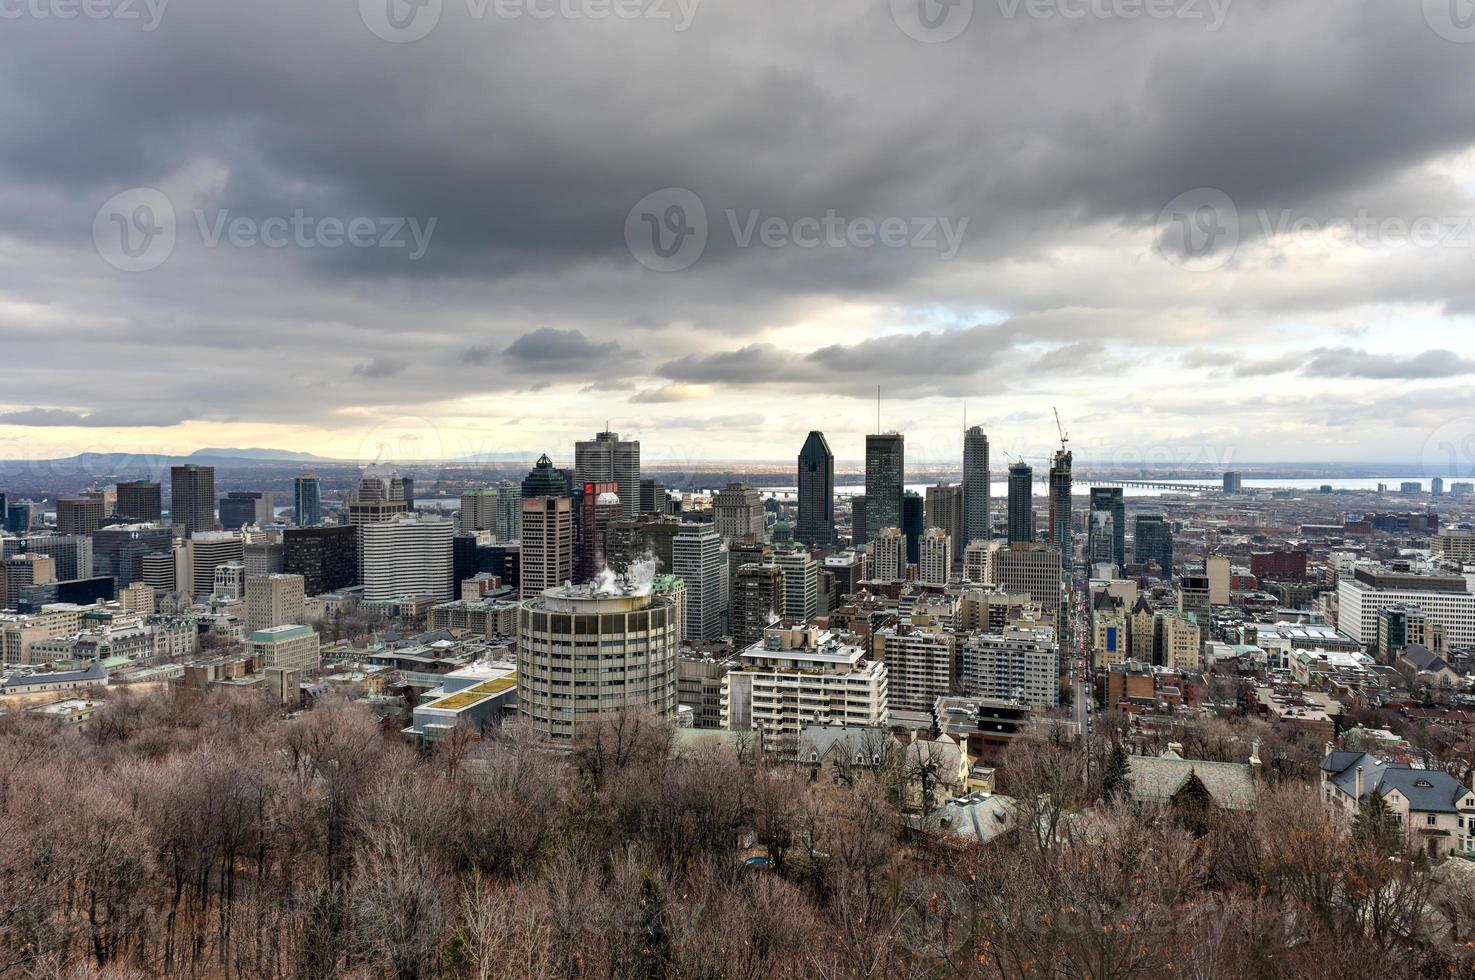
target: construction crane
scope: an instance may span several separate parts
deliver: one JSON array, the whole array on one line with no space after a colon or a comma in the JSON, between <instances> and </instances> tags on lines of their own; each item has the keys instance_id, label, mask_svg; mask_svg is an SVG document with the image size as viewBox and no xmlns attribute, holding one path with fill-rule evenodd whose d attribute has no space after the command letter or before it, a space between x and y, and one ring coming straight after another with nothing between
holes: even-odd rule
<instances>
[{"instance_id":1,"label":"construction crane","mask_svg":"<svg viewBox=\"0 0 1475 980\"><path fill-rule=\"evenodd\" d=\"M1068 435L1063 428L1057 408L1052 406L1059 436L1061 445L1061 451L1064 452L1068 441Z\"/></svg>"}]
</instances>

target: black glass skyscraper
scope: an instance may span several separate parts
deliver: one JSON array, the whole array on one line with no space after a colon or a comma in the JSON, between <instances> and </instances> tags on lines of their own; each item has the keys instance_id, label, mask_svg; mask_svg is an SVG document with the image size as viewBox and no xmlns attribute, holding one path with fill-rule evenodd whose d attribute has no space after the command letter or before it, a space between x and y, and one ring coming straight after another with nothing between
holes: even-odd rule
<instances>
[{"instance_id":1,"label":"black glass skyscraper","mask_svg":"<svg viewBox=\"0 0 1475 980\"><path fill-rule=\"evenodd\" d=\"M904 490L904 437L899 433L872 434L866 437L866 508L868 536L874 538L880 529L888 527L902 528L902 502Z\"/></svg>"},{"instance_id":2,"label":"black glass skyscraper","mask_svg":"<svg viewBox=\"0 0 1475 980\"><path fill-rule=\"evenodd\" d=\"M116 514L122 520L129 523L157 523L161 521L162 513L161 484L149 481L119 481L116 486Z\"/></svg>"},{"instance_id":3,"label":"black glass skyscraper","mask_svg":"<svg viewBox=\"0 0 1475 980\"><path fill-rule=\"evenodd\" d=\"M1088 550L1091 564L1109 562L1115 565L1119 572L1125 567L1125 508L1123 490L1119 487L1092 487L1090 493L1090 506L1088 530Z\"/></svg>"},{"instance_id":4,"label":"black glass skyscraper","mask_svg":"<svg viewBox=\"0 0 1475 980\"><path fill-rule=\"evenodd\" d=\"M797 463L798 517L795 533L795 540L812 545L832 545L835 538L834 491L834 457L822 432L811 430L798 456Z\"/></svg>"},{"instance_id":5,"label":"black glass skyscraper","mask_svg":"<svg viewBox=\"0 0 1475 980\"><path fill-rule=\"evenodd\" d=\"M973 426L965 431L963 459L963 540L954 544L960 554L969 542L991 538L991 486L989 442L981 427Z\"/></svg>"},{"instance_id":6,"label":"black glass skyscraper","mask_svg":"<svg viewBox=\"0 0 1475 980\"><path fill-rule=\"evenodd\" d=\"M1057 452L1049 472L1049 542L1061 551L1062 579L1069 580L1072 572L1073 537L1071 505L1072 483L1072 453L1062 450Z\"/></svg>"},{"instance_id":7,"label":"black glass skyscraper","mask_svg":"<svg viewBox=\"0 0 1475 980\"><path fill-rule=\"evenodd\" d=\"M572 497L573 486L570 472L554 467L548 456L543 454L528 475L522 482L521 489L523 498L554 497Z\"/></svg>"},{"instance_id":8,"label":"black glass skyscraper","mask_svg":"<svg viewBox=\"0 0 1475 980\"><path fill-rule=\"evenodd\" d=\"M1172 528L1164 515L1137 515L1134 524L1134 558L1139 564L1155 559L1162 570L1164 581L1171 581L1174 559L1174 540Z\"/></svg>"},{"instance_id":9,"label":"black glass skyscraper","mask_svg":"<svg viewBox=\"0 0 1475 980\"><path fill-rule=\"evenodd\" d=\"M916 492L905 492L903 497L902 520L901 528L905 538L906 561L910 564L920 564L920 539L925 528L925 516L924 499Z\"/></svg>"},{"instance_id":10,"label":"black glass skyscraper","mask_svg":"<svg viewBox=\"0 0 1475 980\"><path fill-rule=\"evenodd\" d=\"M1032 508L1032 485L1033 481L1032 468L1023 462L1014 462L1008 469L1008 509L1007 513L1008 539L1011 544L1033 541L1035 536L1034 519Z\"/></svg>"}]
</instances>

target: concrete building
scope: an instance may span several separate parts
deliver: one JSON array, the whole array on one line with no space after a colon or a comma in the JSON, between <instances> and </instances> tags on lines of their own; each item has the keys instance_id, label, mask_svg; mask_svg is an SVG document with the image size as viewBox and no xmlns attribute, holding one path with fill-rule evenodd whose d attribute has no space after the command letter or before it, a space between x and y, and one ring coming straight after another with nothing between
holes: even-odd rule
<instances>
[{"instance_id":1,"label":"concrete building","mask_svg":"<svg viewBox=\"0 0 1475 980\"><path fill-rule=\"evenodd\" d=\"M741 649L759 641L764 632L782 613L784 606L784 578L778 567L772 564L747 563L740 566L734 578L731 625L734 646Z\"/></svg>"},{"instance_id":2,"label":"concrete building","mask_svg":"<svg viewBox=\"0 0 1475 980\"><path fill-rule=\"evenodd\" d=\"M572 581L574 560L574 511L572 498L560 496L523 497L521 504L521 543L519 581L521 595L525 598L540 595L548 589L565 585Z\"/></svg>"},{"instance_id":3,"label":"concrete building","mask_svg":"<svg viewBox=\"0 0 1475 980\"><path fill-rule=\"evenodd\" d=\"M868 561L870 574L873 579L880 581L897 581L905 579L906 573L905 537L899 527L882 527L875 532L868 546Z\"/></svg>"},{"instance_id":4,"label":"concrete building","mask_svg":"<svg viewBox=\"0 0 1475 980\"><path fill-rule=\"evenodd\" d=\"M219 523L226 530L236 530L253 525L260 526L275 522L274 496L270 491L231 491L219 500Z\"/></svg>"},{"instance_id":5,"label":"concrete building","mask_svg":"<svg viewBox=\"0 0 1475 980\"><path fill-rule=\"evenodd\" d=\"M302 576L289 574L275 574L264 576L247 576L245 583L245 597L247 605L246 630L253 633L275 627L291 624L301 623L304 619L304 581Z\"/></svg>"},{"instance_id":6,"label":"concrete building","mask_svg":"<svg viewBox=\"0 0 1475 980\"><path fill-rule=\"evenodd\" d=\"M319 635L309 627L299 624L285 624L252 632L249 641L253 653L261 657L263 667L304 671L316 670L320 666Z\"/></svg>"},{"instance_id":7,"label":"concrete building","mask_svg":"<svg viewBox=\"0 0 1475 980\"><path fill-rule=\"evenodd\" d=\"M885 726L889 721L887 664L869 657L864 647L846 642L827 631L808 626L791 628L777 627L767 630L761 642L740 652L737 667L725 674L720 721L724 730L760 732L762 752L782 757L795 754L800 733L809 725Z\"/></svg>"},{"instance_id":8,"label":"concrete building","mask_svg":"<svg viewBox=\"0 0 1475 980\"><path fill-rule=\"evenodd\" d=\"M363 599L367 602L385 602L413 596L448 602L456 596L453 575L453 547L454 525L449 519L403 515L393 520L360 526Z\"/></svg>"},{"instance_id":9,"label":"concrete building","mask_svg":"<svg viewBox=\"0 0 1475 980\"><path fill-rule=\"evenodd\" d=\"M203 531L211 531L216 528L215 511L215 472L213 467L188 464L171 467L171 498L170 517L173 525L183 527L186 538Z\"/></svg>"},{"instance_id":10,"label":"concrete building","mask_svg":"<svg viewBox=\"0 0 1475 980\"><path fill-rule=\"evenodd\" d=\"M1467 580L1462 576L1401 573L1369 565L1358 565L1350 575L1341 574L1338 584L1338 629L1369 648L1378 642L1378 615L1382 610L1395 605L1412 605L1421 608L1429 620L1443 626L1449 643L1459 646L1475 645L1475 595L1468 591Z\"/></svg>"},{"instance_id":11,"label":"concrete building","mask_svg":"<svg viewBox=\"0 0 1475 980\"><path fill-rule=\"evenodd\" d=\"M570 740L602 718L629 709L649 710L662 717L674 718L677 704L677 667L680 625L671 598L619 584L605 589L590 585L556 588L523 602L518 618L518 713L546 738Z\"/></svg>"},{"instance_id":12,"label":"concrete building","mask_svg":"<svg viewBox=\"0 0 1475 980\"><path fill-rule=\"evenodd\" d=\"M888 675L888 706L890 711L930 712L938 699L953 694L957 676L958 637L952 632L939 627L920 627L905 623L883 628L875 633L872 639L875 656L886 664Z\"/></svg>"},{"instance_id":13,"label":"concrete building","mask_svg":"<svg viewBox=\"0 0 1475 980\"><path fill-rule=\"evenodd\" d=\"M1043 613L1052 617L1057 617L1061 602L1061 558L1059 550L1043 543L1011 544L993 540L982 545L970 545L967 563L967 577L972 581L995 586L1004 592L1027 594Z\"/></svg>"},{"instance_id":14,"label":"concrete building","mask_svg":"<svg viewBox=\"0 0 1475 980\"><path fill-rule=\"evenodd\" d=\"M161 486L158 482L144 481L119 481L116 485L117 498L116 503L116 516L121 520L128 523L159 523L162 519L162 501Z\"/></svg>"},{"instance_id":15,"label":"concrete building","mask_svg":"<svg viewBox=\"0 0 1475 980\"><path fill-rule=\"evenodd\" d=\"M108 515L104 501L100 496L99 497L60 498L56 502L56 530L59 535L90 535L100 527Z\"/></svg>"},{"instance_id":16,"label":"concrete building","mask_svg":"<svg viewBox=\"0 0 1475 980\"><path fill-rule=\"evenodd\" d=\"M208 597L214 593L216 585L216 569L227 564L240 565L244 571L244 540L239 534L227 531L196 531L185 544L184 559L190 574L180 579L190 584L189 594L196 598Z\"/></svg>"},{"instance_id":17,"label":"concrete building","mask_svg":"<svg viewBox=\"0 0 1475 980\"><path fill-rule=\"evenodd\" d=\"M954 546L961 552L971 542L986 540L992 537L991 494L991 478L988 440L981 427L975 426L965 430L963 457L963 536Z\"/></svg>"},{"instance_id":18,"label":"concrete building","mask_svg":"<svg viewBox=\"0 0 1475 980\"><path fill-rule=\"evenodd\" d=\"M776 554L773 561L781 573L783 584L783 616L806 620L818 613L820 566L805 550L795 550Z\"/></svg>"},{"instance_id":19,"label":"concrete building","mask_svg":"<svg viewBox=\"0 0 1475 980\"><path fill-rule=\"evenodd\" d=\"M967 696L1011 700L1039 708L1054 708L1059 702L1060 680L1060 652L1054 631L1049 629L1006 627L996 632L975 633L964 638L959 656L959 689Z\"/></svg>"},{"instance_id":20,"label":"concrete building","mask_svg":"<svg viewBox=\"0 0 1475 980\"><path fill-rule=\"evenodd\" d=\"M962 554L964 508L962 487L945 483L927 487L925 501L925 528L939 528L949 536L954 556L960 559Z\"/></svg>"},{"instance_id":21,"label":"concrete building","mask_svg":"<svg viewBox=\"0 0 1475 980\"><path fill-rule=\"evenodd\" d=\"M740 542L749 536L760 542L769 541L763 503L760 493L747 483L733 482L714 494L712 505L715 526L723 539L728 542Z\"/></svg>"},{"instance_id":22,"label":"concrete building","mask_svg":"<svg viewBox=\"0 0 1475 980\"><path fill-rule=\"evenodd\" d=\"M673 539L672 574L683 581L686 592L685 638L694 641L713 639L723 636L728 604L728 565L721 537L713 525L693 524L685 526Z\"/></svg>"},{"instance_id":23,"label":"concrete building","mask_svg":"<svg viewBox=\"0 0 1475 980\"><path fill-rule=\"evenodd\" d=\"M953 561L952 540L944 529L936 526L924 531L919 546L919 580L925 584L944 585L950 580Z\"/></svg>"},{"instance_id":24,"label":"concrete building","mask_svg":"<svg viewBox=\"0 0 1475 980\"><path fill-rule=\"evenodd\" d=\"M1156 653L1162 665L1179 670L1199 670L1202 666L1201 644L1202 636L1199 621L1194 614L1169 611L1162 611L1156 614L1156 635L1155 639Z\"/></svg>"}]
</instances>

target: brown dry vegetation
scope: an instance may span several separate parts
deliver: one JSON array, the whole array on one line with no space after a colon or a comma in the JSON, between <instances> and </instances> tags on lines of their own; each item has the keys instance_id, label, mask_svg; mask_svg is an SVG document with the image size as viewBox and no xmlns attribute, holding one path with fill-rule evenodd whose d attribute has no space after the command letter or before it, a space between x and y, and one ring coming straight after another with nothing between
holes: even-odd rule
<instances>
[{"instance_id":1,"label":"brown dry vegetation","mask_svg":"<svg viewBox=\"0 0 1475 980\"><path fill-rule=\"evenodd\" d=\"M1475 907L1469 887L1443 887L1413 864L1355 843L1328 821L1309 786L1289 781L1268 789L1255 815L1194 814L1098 803L1072 746L1046 742L1014 748L1003 769L1037 825L983 849L910 840L902 828L895 774L848 773L843 785L801 769L754 765L724 746L677 753L667 727L642 716L619 717L568 755L545 752L515 724L488 740L453 739L429 758L415 753L356 704L330 701L293 720L240 692L117 698L85 733L24 715L0 719L0 975L20 977L896 978L907 977L1430 977L1468 974ZM743 869L738 854L748 844L768 850L769 870Z\"/></svg>"}]
</instances>

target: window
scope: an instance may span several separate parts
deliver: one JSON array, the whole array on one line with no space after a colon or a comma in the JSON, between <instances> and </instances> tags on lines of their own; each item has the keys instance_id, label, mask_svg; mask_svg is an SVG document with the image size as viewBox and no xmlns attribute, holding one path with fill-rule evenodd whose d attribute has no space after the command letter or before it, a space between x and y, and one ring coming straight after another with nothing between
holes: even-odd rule
<instances>
[{"instance_id":1,"label":"window","mask_svg":"<svg viewBox=\"0 0 1475 980\"><path fill-rule=\"evenodd\" d=\"M1435 814L1428 814L1426 817L1426 825L1432 826L1436 824L1437 818Z\"/></svg>"}]
</instances>

